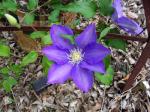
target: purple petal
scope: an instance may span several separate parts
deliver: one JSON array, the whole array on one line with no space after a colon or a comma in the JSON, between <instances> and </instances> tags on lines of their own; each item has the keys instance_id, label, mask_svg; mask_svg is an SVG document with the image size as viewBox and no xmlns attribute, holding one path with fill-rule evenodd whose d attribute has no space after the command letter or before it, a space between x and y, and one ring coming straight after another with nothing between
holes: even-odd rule
<instances>
[{"instance_id":1,"label":"purple petal","mask_svg":"<svg viewBox=\"0 0 150 112\"><path fill-rule=\"evenodd\" d=\"M94 64L90 64L86 62L82 62L81 65L81 67L87 69L91 71L103 73L107 72L105 70L105 66L103 62L101 60L101 62Z\"/></svg>"},{"instance_id":2,"label":"purple petal","mask_svg":"<svg viewBox=\"0 0 150 112\"><path fill-rule=\"evenodd\" d=\"M63 83L70 77L70 76L72 69L73 66L70 64L68 63L63 65L53 64L52 67L49 69L48 74L48 82L46 83L50 84Z\"/></svg>"},{"instance_id":3,"label":"purple petal","mask_svg":"<svg viewBox=\"0 0 150 112\"><path fill-rule=\"evenodd\" d=\"M73 32L69 27L60 25L52 25L51 30L50 28L50 33L53 44L57 46L62 49L71 49L72 47L70 40L68 39L63 38L62 35L73 35Z\"/></svg>"},{"instance_id":4,"label":"purple petal","mask_svg":"<svg viewBox=\"0 0 150 112\"><path fill-rule=\"evenodd\" d=\"M101 44L95 43L96 44L91 44L87 46L84 50L85 54L84 57L85 55L84 60L85 61L91 64L98 63L104 59L105 57L111 53L109 49L105 47Z\"/></svg>"},{"instance_id":5,"label":"purple petal","mask_svg":"<svg viewBox=\"0 0 150 112\"><path fill-rule=\"evenodd\" d=\"M75 38L75 41L77 45L81 48L83 48L89 44L96 42L97 36L96 31L95 24L89 24L91 25L87 26L83 32Z\"/></svg>"},{"instance_id":6,"label":"purple petal","mask_svg":"<svg viewBox=\"0 0 150 112\"><path fill-rule=\"evenodd\" d=\"M141 33L143 29L141 28L139 24L132 20L126 17L122 17L120 18L115 21L118 26L127 32L135 35L136 34L137 34Z\"/></svg>"},{"instance_id":7,"label":"purple petal","mask_svg":"<svg viewBox=\"0 0 150 112\"><path fill-rule=\"evenodd\" d=\"M67 56L67 51L60 49L58 47L51 45L53 46L48 46L43 48L42 51L44 54L45 56L46 54L46 57L50 60L54 61L59 64L63 64L67 62L68 61Z\"/></svg>"},{"instance_id":8,"label":"purple petal","mask_svg":"<svg viewBox=\"0 0 150 112\"><path fill-rule=\"evenodd\" d=\"M87 70L88 69L84 69L79 66L75 66L72 71L72 78L77 87L81 90L85 92L87 92L92 88L93 84L93 73L92 72Z\"/></svg>"},{"instance_id":9,"label":"purple petal","mask_svg":"<svg viewBox=\"0 0 150 112\"><path fill-rule=\"evenodd\" d=\"M113 21L114 21L119 18L123 16L123 12L122 9L123 11L122 6L122 1L120 0L114 0L113 4L112 5L114 9L114 12L112 16Z\"/></svg>"}]
</instances>

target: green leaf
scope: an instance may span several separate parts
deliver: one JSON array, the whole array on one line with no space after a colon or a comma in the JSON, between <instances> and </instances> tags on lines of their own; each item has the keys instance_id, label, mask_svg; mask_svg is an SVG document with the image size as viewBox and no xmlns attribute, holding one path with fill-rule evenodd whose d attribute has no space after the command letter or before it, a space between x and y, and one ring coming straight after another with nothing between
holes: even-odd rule
<instances>
[{"instance_id":1,"label":"green leaf","mask_svg":"<svg viewBox=\"0 0 150 112\"><path fill-rule=\"evenodd\" d=\"M32 51L26 55L23 59L21 63L21 66L25 66L36 61L38 57L38 53L36 51Z\"/></svg>"},{"instance_id":2,"label":"green leaf","mask_svg":"<svg viewBox=\"0 0 150 112\"><path fill-rule=\"evenodd\" d=\"M38 0L28 0L28 2L27 6L28 10L33 10L37 7L38 3Z\"/></svg>"},{"instance_id":3,"label":"green leaf","mask_svg":"<svg viewBox=\"0 0 150 112\"><path fill-rule=\"evenodd\" d=\"M48 34L41 38L41 41L43 45L48 45L52 44L52 42L49 32Z\"/></svg>"},{"instance_id":4,"label":"green leaf","mask_svg":"<svg viewBox=\"0 0 150 112\"><path fill-rule=\"evenodd\" d=\"M33 40L34 39L45 37L43 36L47 35L47 32L45 31L36 31L32 33L31 32L30 36Z\"/></svg>"},{"instance_id":5,"label":"green leaf","mask_svg":"<svg viewBox=\"0 0 150 112\"><path fill-rule=\"evenodd\" d=\"M60 21L59 20L59 18L60 10L56 9L53 11L52 11L48 17L48 20L53 23Z\"/></svg>"},{"instance_id":6,"label":"green leaf","mask_svg":"<svg viewBox=\"0 0 150 112\"><path fill-rule=\"evenodd\" d=\"M108 55L108 56L104 58L103 62L104 62L106 70L110 65L111 63L111 55Z\"/></svg>"},{"instance_id":7,"label":"green leaf","mask_svg":"<svg viewBox=\"0 0 150 112\"><path fill-rule=\"evenodd\" d=\"M6 10L10 11L14 11L14 13L17 9L17 4L16 0L3 0L1 7Z\"/></svg>"},{"instance_id":8,"label":"green leaf","mask_svg":"<svg viewBox=\"0 0 150 112\"><path fill-rule=\"evenodd\" d=\"M85 18L89 18L93 17L96 13L96 6L95 2L87 1L77 1L75 2L69 3L68 5L64 6L61 10L72 12L78 13L82 14Z\"/></svg>"},{"instance_id":9,"label":"green leaf","mask_svg":"<svg viewBox=\"0 0 150 112\"><path fill-rule=\"evenodd\" d=\"M9 46L4 45L0 45L0 56L5 57L9 57L10 55L10 50Z\"/></svg>"},{"instance_id":10,"label":"green leaf","mask_svg":"<svg viewBox=\"0 0 150 112\"><path fill-rule=\"evenodd\" d=\"M118 49L122 49L120 50L126 51L127 44L126 41L125 41L121 39L108 39L110 40L106 40L105 42L107 46L112 47Z\"/></svg>"},{"instance_id":11,"label":"green leaf","mask_svg":"<svg viewBox=\"0 0 150 112\"><path fill-rule=\"evenodd\" d=\"M28 25L34 24L33 23L35 18L34 14L28 13L26 13L24 19L24 23Z\"/></svg>"},{"instance_id":12,"label":"green leaf","mask_svg":"<svg viewBox=\"0 0 150 112\"><path fill-rule=\"evenodd\" d=\"M53 63L52 61L49 61L47 57L43 56L42 60L43 72L47 75L49 69Z\"/></svg>"},{"instance_id":13,"label":"green leaf","mask_svg":"<svg viewBox=\"0 0 150 112\"><path fill-rule=\"evenodd\" d=\"M2 67L4 68L0 68L0 73L6 75L8 75L10 71L8 67Z\"/></svg>"},{"instance_id":14,"label":"green leaf","mask_svg":"<svg viewBox=\"0 0 150 112\"><path fill-rule=\"evenodd\" d=\"M22 69L21 65L18 64L18 65L15 64L10 66L10 70L17 76L20 76L23 72L23 67Z\"/></svg>"},{"instance_id":15,"label":"green leaf","mask_svg":"<svg viewBox=\"0 0 150 112\"><path fill-rule=\"evenodd\" d=\"M110 66L109 66L106 71L106 74L96 73L95 74L96 80L97 80L105 85L111 85L113 81L114 71L112 67Z\"/></svg>"},{"instance_id":16,"label":"green leaf","mask_svg":"<svg viewBox=\"0 0 150 112\"><path fill-rule=\"evenodd\" d=\"M107 27L104 29L103 30L100 34L99 41L103 38L109 33L112 28L111 27Z\"/></svg>"},{"instance_id":17,"label":"green leaf","mask_svg":"<svg viewBox=\"0 0 150 112\"><path fill-rule=\"evenodd\" d=\"M4 88L6 92L11 92L12 87L17 84L17 82L13 77L9 77L9 78L3 81L3 88Z\"/></svg>"},{"instance_id":18,"label":"green leaf","mask_svg":"<svg viewBox=\"0 0 150 112\"><path fill-rule=\"evenodd\" d=\"M114 10L112 6L113 0L98 0L99 8L101 14L105 16L111 16L113 14Z\"/></svg>"}]
</instances>

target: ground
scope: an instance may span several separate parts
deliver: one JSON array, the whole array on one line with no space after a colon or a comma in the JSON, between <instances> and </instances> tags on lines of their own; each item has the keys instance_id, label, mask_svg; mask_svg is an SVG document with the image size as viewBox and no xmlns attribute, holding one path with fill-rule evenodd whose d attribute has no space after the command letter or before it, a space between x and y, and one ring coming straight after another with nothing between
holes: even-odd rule
<instances>
[{"instance_id":1,"label":"ground","mask_svg":"<svg viewBox=\"0 0 150 112\"><path fill-rule=\"evenodd\" d=\"M143 81L149 82L150 66L150 60L148 60L146 64L137 78L133 88L125 93L121 93L122 88L125 83L125 78L130 72L137 61L145 45L144 43L134 42L128 41L127 52L119 50L112 49L112 55L113 57L112 64L115 69L115 75L113 84L109 87L106 87L95 81L93 89L87 93L83 93L75 87L74 83L71 81L67 81L65 84L53 85L50 86L38 94L34 91L32 87L32 83L39 78L44 75L42 71L42 65L40 65L41 58L39 57L37 62L26 67L25 71L20 79L18 84L13 89L13 94L7 94L0 88L0 98L2 99L0 102L0 112L59 112L150 112L150 104L149 99L150 97L143 83ZM10 61L15 63L19 63L21 58L26 54L16 43L14 37L11 32L1 32L0 37L7 41L9 46L11 47L12 52L12 56L8 59L0 58L0 67L7 66ZM140 23L143 28L146 26L143 7L140 0L129 0L124 2L124 11L127 16L136 20ZM83 28L88 24L92 22L96 23L99 16L95 16L94 18L89 21L84 22L76 28ZM139 36L143 37L147 37L147 30ZM126 32L119 31L123 34ZM13 102L9 101L13 98ZM105 17L106 21L109 20Z\"/></svg>"}]
</instances>

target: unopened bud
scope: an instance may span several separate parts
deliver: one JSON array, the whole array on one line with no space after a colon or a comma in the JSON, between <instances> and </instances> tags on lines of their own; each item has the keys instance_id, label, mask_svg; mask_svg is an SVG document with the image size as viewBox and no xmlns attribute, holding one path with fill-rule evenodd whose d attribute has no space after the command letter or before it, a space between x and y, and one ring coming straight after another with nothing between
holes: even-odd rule
<instances>
[{"instance_id":1,"label":"unopened bud","mask_svg":"<svg viewBox=\"0 0 150 112\"><path fill-rule=\"evenodd\" d=\"M18 28L20 28L20 24L18 23L16 18L9 14L5 14L5 16L7 19L10 25L14 26Z\"/></svg>"}]
</instances>

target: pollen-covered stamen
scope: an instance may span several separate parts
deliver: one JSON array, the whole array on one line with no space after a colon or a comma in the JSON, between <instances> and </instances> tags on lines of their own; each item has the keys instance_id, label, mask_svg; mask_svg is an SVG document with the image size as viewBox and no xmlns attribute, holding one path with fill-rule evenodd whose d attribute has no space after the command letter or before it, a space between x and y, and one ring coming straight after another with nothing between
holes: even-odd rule
<instances>
[{"instance_id":1,"label":"pollen-covered stamen","mask_svg":"<svg viewBox=\"0 0 150 112\"><path fill-rule=\"evenodd\" d=\"M73 64L78 64L83 60L84 54L84 52L83 54L81 49L74 49L72 50L71 50L68 56L69 62Z\"/></svg>"}]
</instances>

